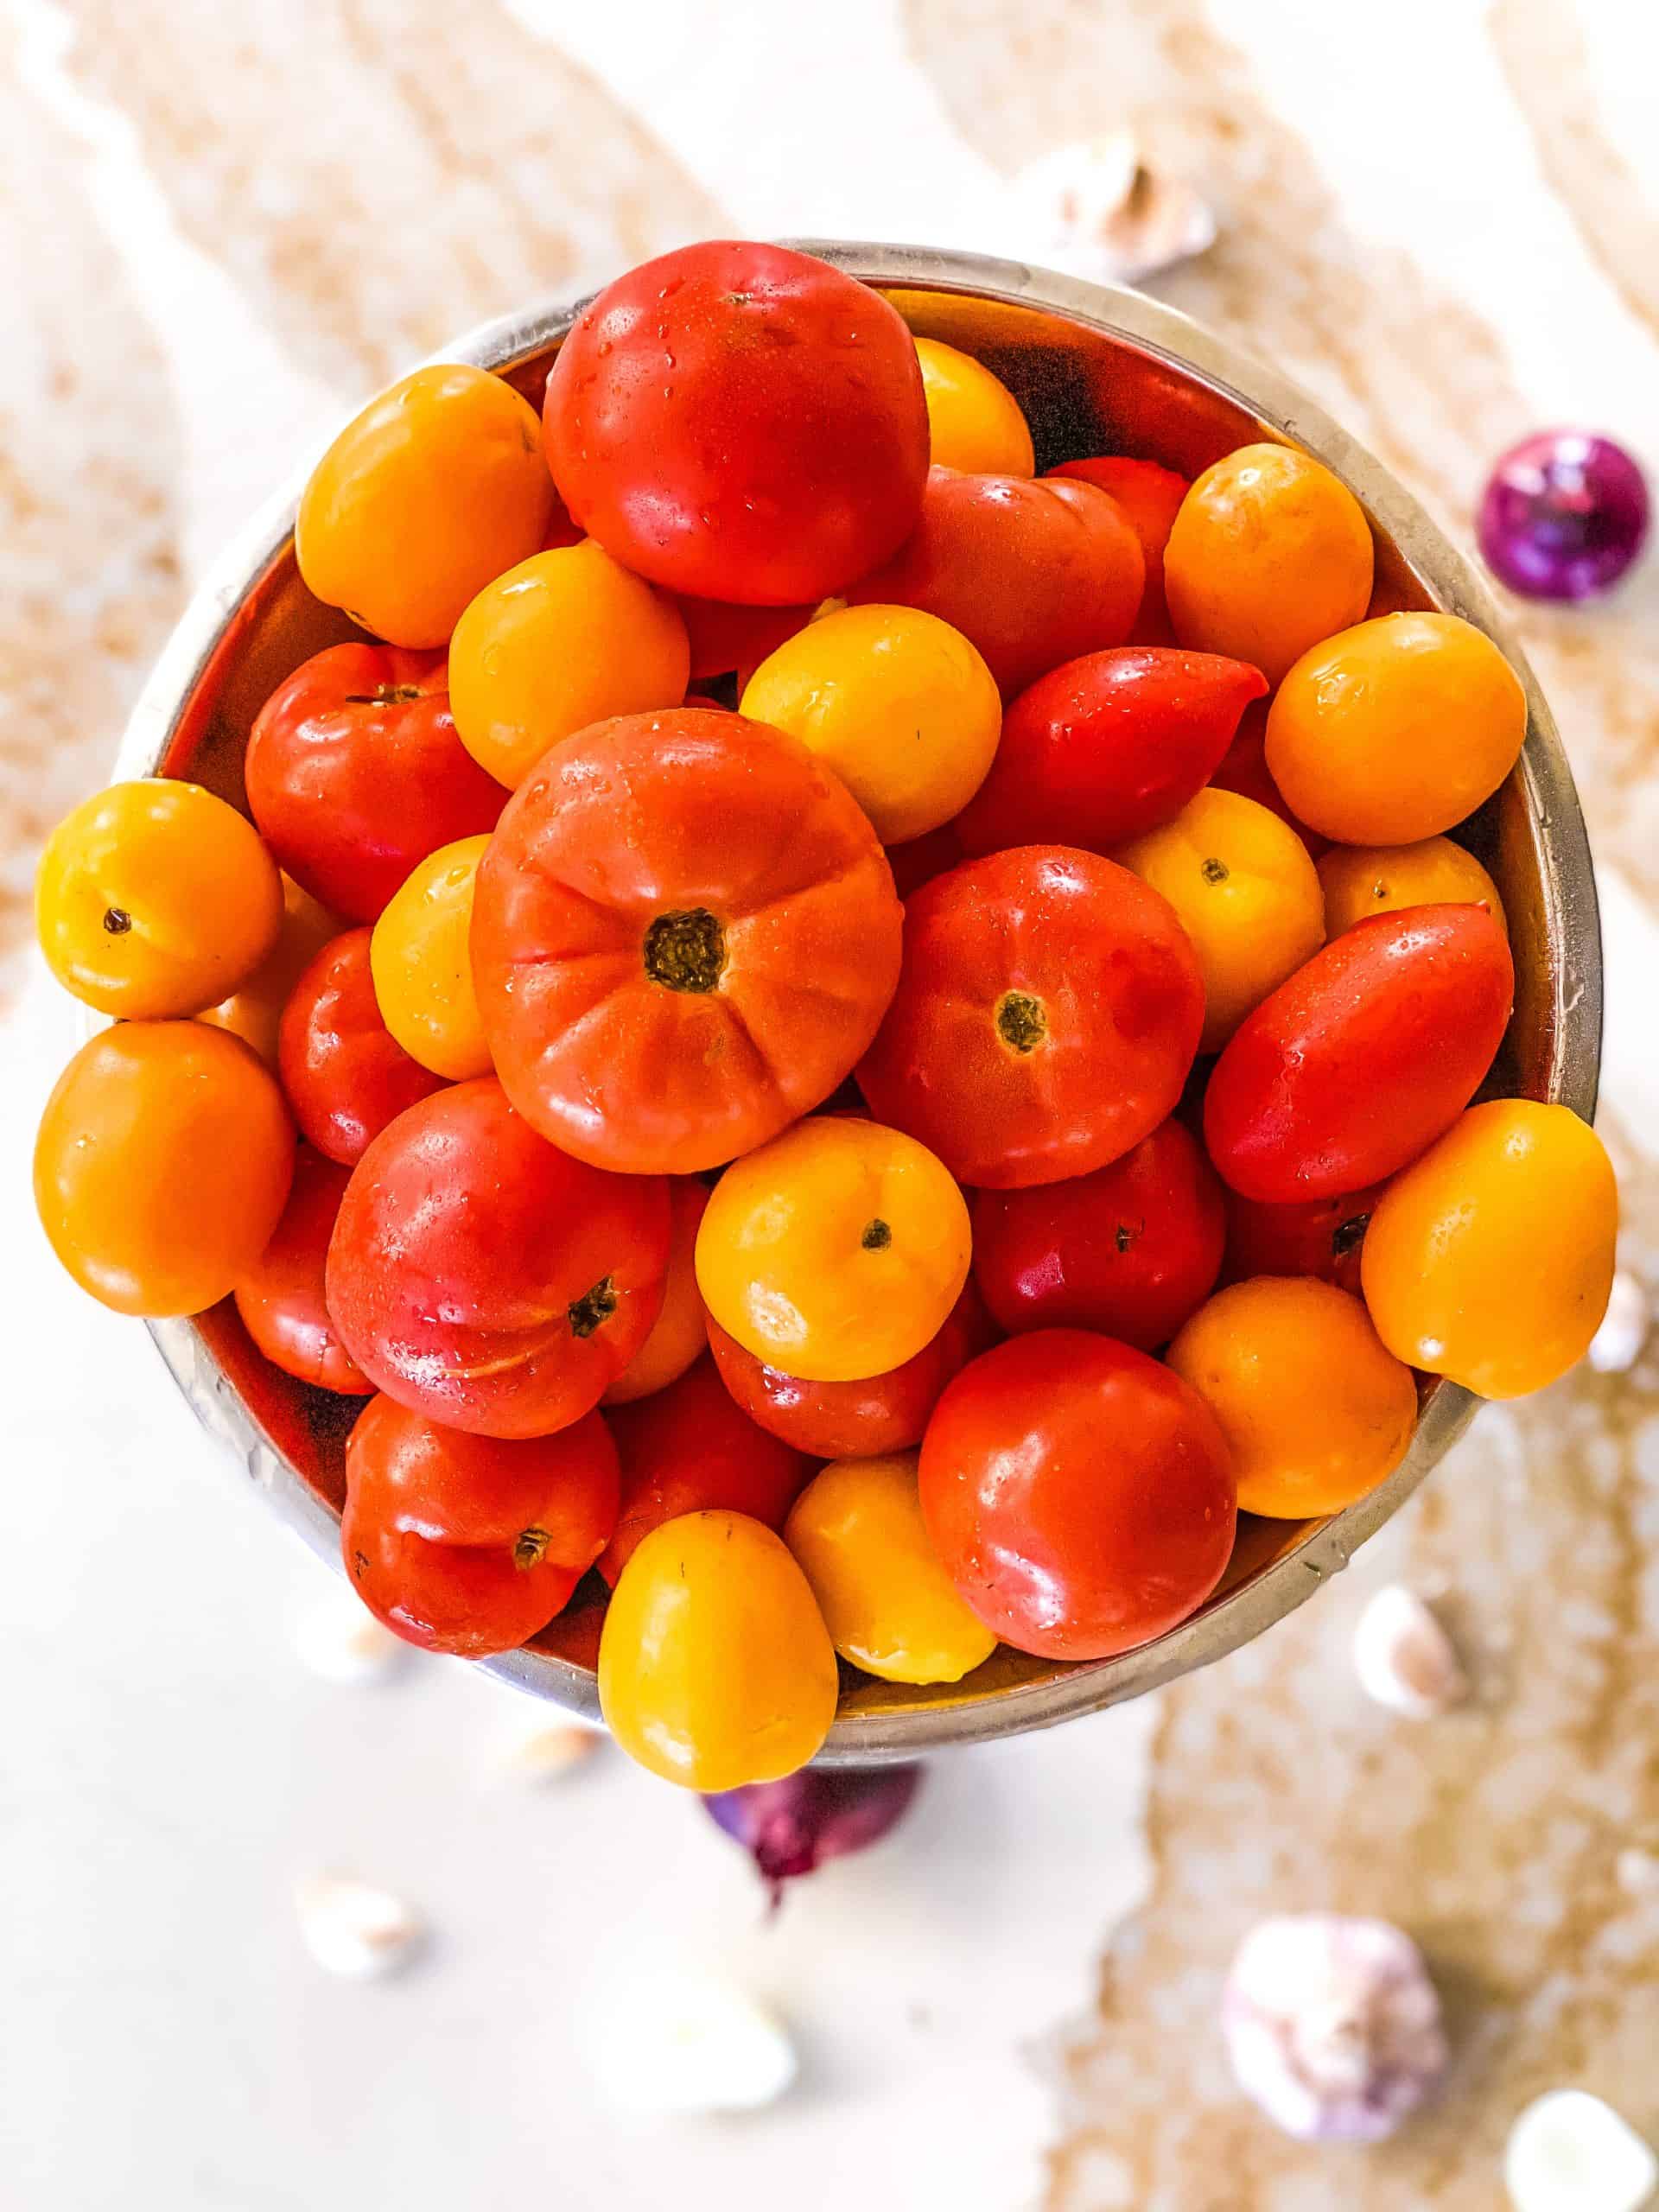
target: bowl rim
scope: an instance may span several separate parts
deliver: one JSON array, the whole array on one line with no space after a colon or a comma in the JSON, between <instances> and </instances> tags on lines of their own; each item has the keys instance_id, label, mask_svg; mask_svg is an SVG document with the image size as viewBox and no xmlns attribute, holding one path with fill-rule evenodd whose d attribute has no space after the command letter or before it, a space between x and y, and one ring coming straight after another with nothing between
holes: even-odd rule
<instances>
[{"instance_id":1,"label":"bowl rim","mask_svg":"<svg viewBox=\"0 0 1659 2212\"><path fill-rule=\"evenodd\" d=\"M1257 420L1268 435L1309 451L1348 484L1439 607L1464 617L1493 638L1522 681L1529 727L1517 775L1542 849L1541 889L1563 956L1548 977L1551 1049L1544 1093L1590 1121L1596 1103L1603 1014L1599 922L1586 829L1557 728L1533 673L1485 585L1403 485L1292 380L1188 316L1135 289L1096 284L1017 261L918 245L811 238L784 241L882 289L964 295L1070 320L1192 378ZM1135 1697L1236 1650L1304 1602L1388 1521L1468 1426L1481 1402L1457 1385L1443 1382L1431 1396L1406 1459L1384 1483L1208 1609L1148 1645L1043 1681L875 1713L841 1712L816 1764L863 1764L1027 1732ZM286 552L308 468L264 505L212 565L157 658L130 715L114 767L117 779L156 773L204 675L233 641L241 607ZM161 1356L201 1421L239 1456L256 1487L310 1548L341 1573L338 1521L243 1402L191 1319L146 1323ZM429 358L510 372L562 340L594 294L547 302L486 321ZM553 1655L525 1649L476 1662L487 1673L592 1719L599 1717L594 1675Z\"/></svg>"}]
</instances>

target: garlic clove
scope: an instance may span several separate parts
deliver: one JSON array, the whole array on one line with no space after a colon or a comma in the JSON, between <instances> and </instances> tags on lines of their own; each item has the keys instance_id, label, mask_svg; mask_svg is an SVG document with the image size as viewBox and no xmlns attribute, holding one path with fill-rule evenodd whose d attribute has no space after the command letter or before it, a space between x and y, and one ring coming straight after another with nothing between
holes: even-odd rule
<instances>
[{"instance_id":1,"label":"garlic clove","mask_svg":"<svg viewBox=\"0 0 1659 2212\"><path fill-rule=\"evenodd\" d=\"M296 1629L296 1645L299 1656L309 1670L322 1680L345 1687L367 1687L387 1681L404 1664L410 1647L385 1627L350 1591L341 1586L305 1616Z\"/></svg>"},{"instance_id":2,"label":"garlic clove","mask_svg":"<svg viewBox=\"0 0 1659 2212\"><path fill-rule=\"evenodd\" d=\"M302 1937L316 1962L330 1974L357 1979L376 1978L399 1969L409 1962L425 1940L425 1924L414 1908L390 1892L351 1878L326 1873L309 1878L296 1886L296 1905Z\"/></svg>"},{"instance_id":3,"label":"garlic clove","mask_svg":"<svg viewBox=\"0 0 1659 2212\"><path fill-rule=\"evenodd\" d=\"M510 1743L501 1759L502 1770L512 1779L532 1785L564 1781L592 1761L607 1740L601 1731L576 1722L537 1726Z\"/></svg>"},{"instance_id":4,"label":"garlic clove","mask_svg":"<svg viewBox=\"0 0 1659 2212\"><path fill-rule=\"evenodd\" d=\"M1134 283L1209 249L1217 234L1214 213L1196 190L1183 180L1150 168L1135 132L1122 129L1096 139L1067 144L1034 162L1014 180L1016 212L1033 256L1095 281Z\"/></svg>"},{"instance_id":5,"label":"garlic clove","mask_svg":"<svg viewBox=\"0 0 1659 2212\"><path fill-rule=\"evenodd\" d=\"M1594 1371L1603 1374L1622 1373L1632 1368L1639 1358L1651 1331L1651 1312L1646 1292L1639 1278L1622 1268L1614 1276L1606 1312L1585 1355Z\"/></svg>"},{"instance_id":6,"label":"garlic clove","mask_svg":"<svg viewBox=\"0 0 1659 2212\"><path fill-rule=\"evenodd\" d=\"M613 2107L641 2117L667 2119L760 2109L774 2102L791 2087L798 2071L797 2055L787 2032L773 2015L739 1987L709 1972L685 1968L651 1974L613 1990L606 2013L594 2024L588 2050L598 2087Z\"/></svg>"},{"instance_id":7,"label":"garlic clove","mask_svg":"<svg viewBox=\"0 0 1659 2212\"><path fill-rule=\"evenodd\" d=\"M1367 1603L1356 1626L1352 1649L1356 1672L1367 1695L1390 1710L1413 1719L1430 1719L1467 1700L1470 1682L1450 1639L1437 1618L1414 1592L1399 1583L1379 1588Z\"/></svg>"},{"instance_id":8,"label":"garlic clove","mask_svg":"<svg viewBox=\"0 0 1659 2212\"><path fill-rule=\"evenodd\" d=\"M1516 2120L1510 2134L1504 2158L1504 2182L1516 2212L1634 2212L1648 2202L1659 2182L1659 2163L1649 2145L1605 2101L1582 2089L1548 2092L1527 2107Z\"/></svg>"}]
</instances>

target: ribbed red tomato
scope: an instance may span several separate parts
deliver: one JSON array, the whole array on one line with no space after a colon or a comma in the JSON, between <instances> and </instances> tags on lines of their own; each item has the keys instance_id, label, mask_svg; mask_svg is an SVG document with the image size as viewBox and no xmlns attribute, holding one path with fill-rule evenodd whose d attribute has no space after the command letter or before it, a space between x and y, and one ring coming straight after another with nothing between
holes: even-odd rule
<instances>
[{"instance_id":1,"label":"ribbed red tomato","mask_svg":"<svg viewBox=\"0 0 1659 2212\"><path fill-rule=\"evenodd\" d=\"M374 1387L351 1358L327 1313L325 1300L325 1268L329 1241L350 1171L302 1143L296 1147L293 1179L283 1214L259 1262L236 1287L233 1298L244 1325L257 1349L276 1367L309 1384L346 1395L366 1395Z\"/></svg>"},{"instance_id":2,"label":"ribbed red tomato","mask_svg":"<svg viewBox=\"0 0 1659 2212\"><path fill-rule=\"evenodd\" d=\"M278 1067L281 1081L302 1135L326 1157L349 1166L356 1163L374 1137L407 1107L443 1088L445 1079L418 1064L392 1039L380 1015L370 967L372 930L365 925L330 940L302 973L283 1012L278 1030Z\"/></svg>"}]
</instances>

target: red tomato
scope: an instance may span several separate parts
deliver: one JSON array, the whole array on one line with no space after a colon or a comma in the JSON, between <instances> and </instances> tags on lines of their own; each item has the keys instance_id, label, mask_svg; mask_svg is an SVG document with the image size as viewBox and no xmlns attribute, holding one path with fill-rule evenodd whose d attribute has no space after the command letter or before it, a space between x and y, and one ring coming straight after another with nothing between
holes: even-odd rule
<instances>
[{"instance_id":1,"label":"red tomato","mask_svg":"<svg viewBox=\"0 0 1659 2212\"><path fill-rule=\"evenodd\" d=\"M515 1111L492 1077L450 1087L409 1109L371 1145L350 1179L328 1251L327 1308L349 1351L378 1387L410 1408L473 1433L509 1438L542 1436L569 1425L594 1405L645 1340L662 1303L670 1242L670 1200L664 1179L610 1176L556 1151Z\"/></svg>"},{"instance_id":2,"label":"red tomato","mask_svg":"<svg viewBox=\"0 0 1659 2212\"><path fill-rule=\"evenodd\" d=\"M1262 1204L1229 1190L1225 1194L1227 1225L1222 1280L1224 1286L1260 1276L1313 1277L1361 1296L1361 1261L1365 1232L1371 1212L1387 1185L1380 1183L1362 1190L1289 1205Z\"/></svg>"},{"instance_id":3,"label":"red tomato","mask_svg":"<svg viewBox=\"0 0 1659 2212\"><path fill-rule=\"evenodd\" d=\"M682 595L676 601L686 627L690 650L690 677L693 683L754 668L779 645L806 626L814 613L813 606L756 607Z\"/></svg>"},{"instance_id":4,"label":"red tomato","mask_svg":"<svg viewBox=\"0 0 1659 2212\"><path fill-rule=\"evenodd\" d=\"M1217 1059L1205 1098L1206 1147L1224 1180L1246 1198L1276 1205L1337 1196L1387 1179L1420 1154L1456 1117L1475 1093L1502 1040L1513 1000L1514 972L1505 935L1483 906L1436 904L1385 913L1359 923L1323 949L1247 1016Z\"/></svg>"},{"instance_id":5,"label":"red tomato","mask_svg":"<svg viewBox=\"0 0 1659 2212\"><path fill-rule=\"evenodd\" d=\"M550 467L573 517L617 559L642 576L681 594L769 607L817 601L888 556L914 524L927 467L929 430L919 365L907 327L881 296L819 260L772 245L722 241L690 245L643 264L604 289L576 321L548 378L543 420Z\"/></svg>"},{"instance_id":6,"label":"red tomato","mask_svg":"<svg viewBox=\"0 0 1659 2212\"><path fill-rule=\"evenodd\" d=\"M977 1193L973 1209L974 1274L990 1312L1005 1332L1061 1326L1092 1329L1150 1352L1169 1340L1213 1289L1221 1264L1224 1232L1223 1188L1193 1136L1177 1120L1166 1121L1122 1158L1084 1177L1029 1189Z\"/></svg>"},{"instance_id":7,"label":"red tomato","mask_svg":"<svg viewBox=\"0 0 1659 2212\"><path fill-rule=\"evenodd\" d=\"M302 972L283 1011L278 1033L278 1071L301 1134L326 1157L349 1166L356 1163L374 1137L406 1108L444 1087L444 1079L417 1063L392 1039L380 1016L370 967L371 929L365 926L346 932L327 944Z\"/></svg>"},{"instance_id":8,"label":"red tomato","mask_svg":"<svg viewBox=\"0 0 1659 2212\"><path fill-rule=\"evenodd\" d=\"M444 1428L382 1395L365 1407L348 1439L341 1551L354 1588L378 1618L411 1643L452 1656L480 1657L519 1646L559 1612L611 1534L619 1506L617 1453L601 1417L591 1411L556 1435L511 1441Z\"/></svg>"},{"instance_id":9,"label":"red tomato","mask_svg":"<svg viewBox=\"0 0 1659 2212\"><path fill-rule=\"evenodd\" d=\"M1247 706L1236 734L1224 757L1209 779L1211 785L1252 799L1268 809L1296 832L1312 858L1317 860L1330 849L1331 841L1299 821L1289 810L1271 775L1265 760L1265 733L1268 701L1258 700Z\"/></svg>"},{"instance_id":10,"label":"red tomato","mask_svg":"<svg viewBox=\"0 0 1659 2212\"><path fill-rule=\"evenodd\" d=\"M640 1541L655 1528L682 1515L712 1509L741 1512L777 1531L814 1467L811 1459L757 1425L729 1395L712 1359L704 1357L673 1383L646 1399L613 1408L607 1415L617 1446L622 1473L620 1511L613 1536L599 1562L600 1572L612 1586Z\"/></svg>"},{"instance_id":11,"label":"red tomato","mask_svg":"<svg viewBox=\"0 0 1659 2212\"><path fill-rule=\"evenodd\" d=\"M682 709L599 722L553 749L515 795L480 867L472 930L473 975L495 1068L514 1103L547 1138L594 1165L630 1172L697 1173L754 1148L823 1100L850 1071L874 1034L899 972L902 912L875 833L844 785L796 740L733 714Z\"/></svg>"},{"instance_id":12,"label":"red tomato","mask_svg":"<svg viewBox=\"0 0 1659 2212\"><path fill-rule=\"evenodd\" d=\"M923 886L906 906L903 971L892 1004L857 1077L874 1116L925 1143L962 1182L999 1189L1060 1181L1118 1160L1173 1110L1202 1032L1204 995L1195 956L1167 901L1124 869L1101 856L1059 846L1037 844L973 861Z\"/></svg>"},{"instance_id":13,"label":"red tomato","mask_svg":"<svg viewBox=\"0 0 1659 2212\"><path fill-rule=\"evenodd\" d=\"M902 1366L861 1381L842 1382L810 1382L793 1377L759 1360L709 1317L709 1345L728 1391L757 1422L798 1449L823 1459L881 1456L912 1448L919 1442L933 1407L946 1384L972 1357L989 1346L996 1336L977 1292L969 1284L936 1337Z\"/></svg>"},{"instance_id":14,"label":"red tomato","mask_svg":"<svg viewBox=\"0 0 1659 2212\"><path fill-rule=\"evenodd\" d=\"M1243 662L1183 650L1135 646L1092 654L1053 670L1020 695L1006 711L999 747L988 775L954 823L964 850L972 855L1019 844L1058 841L1105 852L1170 821L1206 784L1226 753L1243 709L1268 688L1259 671Z\"/></svg>"},{"instance_id":15,"label":"red tomato","mask_svg":"<svg viewBox=\"0 0 1659 2212\"><path fill-rule=\"evenodd\" d=\"M907 899L924 883L957 866L965 855L954 820L918 837L887 848L887 854L899 898Z\"/></svg>"},{"instance_id":16,"label":"red tomato","mask_svg":"<svg viewBox=\"0 0 1659 2212\"><path fill-rule=\"evenodd\" d=\"M950 623L979 649L1007 699L1067 659L1126 642L1135 620L1143 589L1145 565L1136 536L1116 502L1093 486L1060 480L968 474L937 468L931 471L917 528L893 559L845 593L850 602L915 606Z\"/></svg>"},{"instance_id":17,"label":"red tomato","mask_svg":"<svg viewBox=\"0 0 1659 2212\"><path fill-rule=\"evenodd\" d=\"M257 718L246 750L245 771L248 804L262 835L283 868L309 893L350 921L373 922L416 863L445 844L492 830L508 796L461 746L450 715L444 656L348 643L309 659L272 695Z\"/></svg>"},{"instance_id":18,"label":"red tomato","mask_svg":"<svg viewBox=\"0 0 1659 2212\"><path fill-rule=\"evenodd\" d=\"M374 1388L346 1351L327 1312L324 1291L325 1262L330 1237L349 1174L348 1170L302 1144L296 1147L293 1179L285 1210L261 1259L233 1291L237 1309L255 1345L275 1366L308 1383L343 1395L365 1395Z\"/></svg>"},{"instance_id":19,"label":"red tomato","mask_svg":"<svg viewBox=\"0 0 1659 2212\"><path fill-rule=\"evenodd\" d=\"M1016 1337L974 1360L946 1389L931 1421L919 1457L920 1501L929 1535L960 1594L983 1623L1015 1648L1060 1661L1103 1658L1150 1641L1185 1620L1216 1587L1230 1556L1236 1522L1236 1488L1226 1446L1214 1416L1197 1393L1164 1366L1128 1345L1077 1329L1049 1329Z\"/></svg>"},{"instance_id":20,"label":"red tomato","mask_svg":"<svg viewBox=\"0 0 1659 2212\"><path fill-rule=\"evenodd\" d=\"M1163 553L1177 512L1191 486L1188 479L1154 462L1121 456L1095 456L1063 463L1046 474L1090 481L1116 499L1140 539L1146 566L1145 590L1130 643L1169 645L1175 642L1164 597Z\"/></svg>"}]
</instances>

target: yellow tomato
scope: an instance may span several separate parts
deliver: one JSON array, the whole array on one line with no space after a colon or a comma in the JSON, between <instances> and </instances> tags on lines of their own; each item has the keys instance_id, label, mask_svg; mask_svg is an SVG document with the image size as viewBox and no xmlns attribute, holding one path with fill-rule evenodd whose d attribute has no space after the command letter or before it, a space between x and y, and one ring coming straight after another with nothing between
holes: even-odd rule
<instances>
[{"instance_id":1,"label":"yellow tomato","mask_svg":"<svg viewBox=\"0 0 1659 2212\"><path fill-rule=\"evenodd\" d=\"M624 1403L652 1395L679 1378L708 1348L705 1312L696 1279L695 1252L697 1231L709 1197L707 1187L694 1176L671 1180L671 1237L662 1307L648 1337L630 1363L602 1395L601 1405Z\"/></svg>"},{"instance_id":2,"label":"yellow tomato","mask_svg":"<svg viewBox=\"0 0 1659 2212\"><path fill-rule=\"evenodd\" d=\"M929 422L931 463L963 471L1029 477L1034 473L1034 454L1030 431L1019 404L1007 387L976 359L938 340L916 340Z\"/></svg>"},{"instance_id":3,"label":"yellow tomato","mask_svg":"<svg viewBox=\"0 0 1659 2212\"><path fill-rule=\"evenodd\" d=\"M55 830L44 849L36 883L36 924L42 950L56 978L78 998L105 1014L128 1020L199 1014L247 980L275 945L283 924L282 876L251 823L223 800L194 784L154 777L116 785L81 802Z\"/></svg>"},{"instance_id":4,"label":"yellow tomato","mask_svg":"<svg viewBox=\"0 0 1659 2212\"><path fill-rule=\"evenodd\" d=\"M1229 790L1207 789L1199 792L1172 822L1117 850L1113 857L1168 899L1194 947L1205 988L1205 1016L1199 1051L1218 1052L1247 1014L1325 941L1320 879L1303 843L1285 822L1265 807Z\"/></svg>"},{"instance_id":5,"label":"yellow tomato","mask_svg":"<svg viewBox=\"0 0 1659 2212\"><path fill-rule=\"evenodd\" d=\"M1330 839L1358 845L1399 845L1433 837L1468 817L1504 779L1520 754L1528 712L1522 686L1496 644L1461 618L1438 613L1395 613L1332 634L1301 657L1285 677L1268 711L1265 741L1266 764L1289 810Z\"/></svg>"},{"instance_id":6,"label":"yellow tomato","mask_svg":"<svg viewBox=\"0 0 1659 2212\"><path fill-rule=\"evenodd\" d=\"M851 1382L887 1373L922 1351L944 1325L966 1281L970 1251L969 1215L959 1188L936 1155L909 1136L861 1118L825 1116L804 1120L729 1166L714 1189L698 1234L696 1268L704 1302L718 1324L758 1359L804 1381Z\"/></svg>"},{"instance_id":7,"label":"yellow tomato","mask_svg":"<svg viewBox=\"0 0 1659 2212\"><path fill-rule=\"evenodd\" d=\"M1474 1106L1386 1189L1373 1211L1362 1253L1362 1283L1382 1341L1402 1359L1494 1400L1520 1396L1552 1382L1580 1358L1605 1314L1614 1271L1618 1205L1612 1165L1595 1132L1565 1106L1510 1098Z\"/></svg>"},{"instance_id":8,"label":"yellow tomato","mask_svg":"<svg viewBox=\"0 0 1659 2212\"><path fill-rule=\"evenodd\" d=\"M1237 1478L1239 1510L1269 1517L1299 1519L1336 1512L1372 1491L1402 1459L1414 1429L1418 1404L1411 1371L1383 1346L1361 1301L1332 1285L1311 1279L1262 1276L1235 1284L1214 1294L1183 1327L1166 1351L1167 1364L1209 1402L1227 1440Z\"/></svg>"},{"instance_id":9,"label":"yellow tomato","mask_svg":"<svg viewBox=\"0 0 1659 2212\"><path fill-rule=\"evenodd\" d=\"M152 1318L193 1314L217 1303L250 1271L268 1245L287 1200L296 1151L292 1129L276 1081L242 1040L197 1021L123 1022L93 1037L72 1059L50 1096L41 1123L33 1166L39 1216L58 1258L82 1288L118 1312Z\"/></svg>"},{"instance_id":10,"label":"yellow tomato","mask_svg":"<svg viewBox=\"0 0 1659 2212\"><path fill-rule=\"evenodd\" d=\"M1370 599L1375 551L1364 513L1352 494L1321 463L1283 446L1260 443L1237 448L1197 478L1177 513L1165 550L1165 594L1175 634L1180 644L1253 663L1274 684L1310 646L1362 619Z\"/></svg>"},{"instance_id":11,"label":"yellow tomato","mask_svg":"<svg viewBox=\"0 0 1659 2212\"><path fill-rule=\"evenodd\" d=\"M680 704L688 682L690 652L684 621L671 601L624 568L594 541L586 540L535 555L489 582L468 605L456 625L448 660L449 697L457 734L477 762L499 782L516 789L549 747L590 724L613 716Z\"/></svg>"},{"instance_id":12,"label":"yellow tomato","mask_svg":"<svg viewBox=\"0 0 1659 2212\"><path fill-rule=\"evenodd\" d=\"M380 1015L394 1041L422 1066L454 1081L488 1074L493 1065L475 998L469 940L477 868L490 839L485 833L442 847L416 866L374 923L370 946L370 969Z\"/></svg>"},{"instance_id":13,"label":"yellow tomato","mask_svg":"<svg viewBox=\"0 0 1659 2212\"><path fill-rule=\"evenodd\" d=\"M898 843L925 834L953 817L972 798L990 768L1001 735L1001 708L997 685L977 649L958 632L931 613L908 607L869 605L839 609L815 620L768 656L747 684L741 701L743 715L795 734L847 784L885 844Z\"/></svg>"},{"instance_id":14,"label":"yellow tomato","mask_svg":"<svg viewBox=\"0 0 1659 2212\"><path fill-rule=\"evenodd\" d=\"M739 1513L707 1510L664 1522L643 1537L620 1574L605 1617L598 1659L598 1691L604 1719L623 1750L660 1777L700 1791L718 1791L782 1778L809 1761L821 1747L836 1712L838 1676L835 1651L807 1580L782 1541L762 1523Z\"/></svg>"},{"instance_id":15,"label":"yellow tomato","mask_svg":"<svg viewBox=\"0 0 1659 2212\"><path fill-rule=\"evenodd\" d=\"M236 992L200 1014L200 1020L241 1038L273 1069L276 1066L278 1033L282 1012L300 976L322 946L344 930L346 925L289 877L282 876L283 916L276 942L266 957Z\"/></svg>"},{"instance_id":16,"label":"yellow tomato","mask_svg":"<svg viewBox=\"0 0 1659 2212\"><path fill-rule=\"evenodd\" d=\"M490 580L541 545L553 512L554 494L535 410L501 378L471 365L442 364L419 369L378 397L340 432L313 473L301 500L296 528L296 555L302 579L317 599L346 610L362 626L391 644L416 649L443 645L466 606Z\"/></svg>"},{"instance_id":17,"label":"yellow tomato","mask_svg":"<svg viewBox=\"0 0 1659 2212\"><path fill-rule=\"evenodd\" d=\"M1327 935L1334 938L1368 917L1428 904L1465 903L1482 905L1507 935L1507 920L1497 888L1489 873L1471 854L1441 836L1409 844L1385 847L1333 846L1319 860L1318 871L1324 893Z\"/></svg>"},{"instance_id":18,"label":"yellow tomato","mask_svg":"<svg viewBox=\"0 0 1659 2212\"><path fill-rule=\"evenodd\" d=\"M814 1476L790 1512L784 1533L786 1543L807 1577L836 1650L848 1661L881 1679L918 1684L957 1681L989 1656L997 1640L961 1599L927 1536L918 1502L917 1453L911 1452L885 1457L833 1461Z\"/></svg>"}]
</instances>

